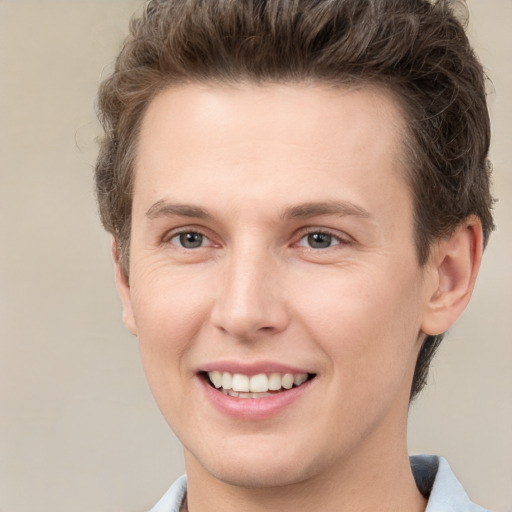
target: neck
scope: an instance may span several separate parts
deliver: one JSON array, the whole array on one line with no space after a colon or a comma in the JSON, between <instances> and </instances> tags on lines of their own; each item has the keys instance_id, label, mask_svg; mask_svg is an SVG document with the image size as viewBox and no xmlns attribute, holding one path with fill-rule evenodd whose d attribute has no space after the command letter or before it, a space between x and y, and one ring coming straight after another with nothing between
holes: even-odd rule
<instances>
[{"instance_id":1,"label":"neck","mask_svg":"<svg viewBox=\"0 0 512 512\"><path fill-rule=\"evenodd\" d=\"M386 444L379 444L379 449L349 456L342 463L312 478L278 487L253 488L236 486L220 480L206 471L190 453L185 454L188 478L188 502L189 512L201 512L212 511L235 512L242 510L249 512L262 512L270 510L279 510L283 512L291 512L317 510L342 512L346 511L357 512L407 510L411 512L424 512L426 505L426 500L417 489L410 466L405 441L401 447L390 441L388 436ZM405 439L405 435L394 437Z\"/></svg>"}]
</instances>

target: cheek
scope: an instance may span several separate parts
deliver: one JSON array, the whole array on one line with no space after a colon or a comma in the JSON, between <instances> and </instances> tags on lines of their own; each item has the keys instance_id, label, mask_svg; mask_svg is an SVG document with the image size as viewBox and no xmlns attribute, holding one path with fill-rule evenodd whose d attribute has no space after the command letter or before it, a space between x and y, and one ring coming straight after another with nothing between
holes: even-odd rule
<instances>
[{"instance_id":1,"label":"cheek","mask_svg":"<svg viewBox=\"0 0 512 512\"><path fill-rule=\"evenodd\" d=\"M210 300L208 293L198 275L188 272L186 276L178 269L165 269L157 267L140 274L134 273L131 290L133 311L137 328L142 360L148 380L155 394L160 386L177 383L182 376L182 370L188 354L204 324L208 314Z\"/></svg>"},{"instance_id":2,"label":"cheek","mask_svg":"<svg viewBox=\"0 0 512 512\"><path fill-rule=\"evenodd\" d=\"M384 272L335 270L329 278L322 279L323 287L318 287L319 279L303 285L309 290L308 294L296 292L295 297L302 297L300 306L303 312L304 326L325 352L334 368L342 369L339 375L351 382L364 382L366 375L368 381L386 381L393 367L399 376L404 374L414 362L421 321L421 293L418 276L413 268L407 274L402 266L400 273L396 267Z\"/></svg>"},{"instance_id":3,"label":"cheek","mask_svg":"<svg viewBox=\"0 0 512 512\"><path fill-rule=\"evenodd\" d=\"M162 262L157 261L150 265L140 266L140 270L134 264L131 282L132 305L137 326L139 332L145 332L152 331L155 336L155 341L167 336L171 337L178 336L182 330L193 330L202 316L201 312L209 301L208 287L205 287L205 280L208 281L208 277L202 270L195 271L176 265L171 265L162 258Z\"/></svg>"}]
</instances>

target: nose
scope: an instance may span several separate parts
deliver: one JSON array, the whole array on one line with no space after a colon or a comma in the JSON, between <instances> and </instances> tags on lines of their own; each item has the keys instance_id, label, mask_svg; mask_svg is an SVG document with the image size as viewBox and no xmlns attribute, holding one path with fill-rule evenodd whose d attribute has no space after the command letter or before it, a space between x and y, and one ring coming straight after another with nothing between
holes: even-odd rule
<instances>
[{"instance_id":1,"label":"nose","mask_svg":"<svg viewBox=\"0 0 512 512\"><path fill-rule=\"evenodd\" d=\"M283 277L284 270L274 256L270 252L263 249L259 251L242 249L227 258L224 269L222 283L216 295L216 300L211 313L211 320L215 327L237 339L245 341L251 341L263 335L270 335L284 331L289 323L289 316L286 305Z\"/></svg>"}]
</instances>

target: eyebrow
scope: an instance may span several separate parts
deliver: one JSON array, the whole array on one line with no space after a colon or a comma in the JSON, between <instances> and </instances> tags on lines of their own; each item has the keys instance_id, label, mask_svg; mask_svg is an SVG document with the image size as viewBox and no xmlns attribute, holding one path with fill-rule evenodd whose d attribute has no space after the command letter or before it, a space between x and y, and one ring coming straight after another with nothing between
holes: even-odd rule
<instances>
[{"instance_id":1,"label":"eyebrow","mask_svg":"<svg viewBox=\"0 0 512 512\"><path fill-rule=\"evenodd\" d=\"M213 217L205 210L195 205L183 204L174 204L164 200L160 200L151 206L146 213L146 217L152 220L161 217L177 216L195 218L206 219L210 219Z\"/></svg>"},{"instance_id":2,"label":"eyebrow","mask_svg":"<svg viewBox=\"0 0 512 512\"><path fill-rule=\"evenodd\" d=\"M354 216L362 218L371 218L371 214L365 209L358 205L348 201L336 201L317 202L309 202L286 208L282 215L283 218L294 219L300 219L326 215L334 215L342 217L347 216Z\"/></svg>"},{"instance_id":3,"label":"eyebrow","mask_svg":"<svg viewBox=\"0 0 512 512\"><path fill-rule=\"evenodd\" d=\"M342 217L347 216L354 216L362 218L371 218L371 214L366 210L360 206L348 201L336 201L315 202L308 202L286 208L281 215L281 219L302 219L325 215L334 215ZM212 215L202 208L195 205L187 204L179 204L171 203L166 200L160 200L151 206L146 213L146 217L152 220L162 217L168 217L175 216L204 219L213 219Z\"/></svg>"}]
</instances>

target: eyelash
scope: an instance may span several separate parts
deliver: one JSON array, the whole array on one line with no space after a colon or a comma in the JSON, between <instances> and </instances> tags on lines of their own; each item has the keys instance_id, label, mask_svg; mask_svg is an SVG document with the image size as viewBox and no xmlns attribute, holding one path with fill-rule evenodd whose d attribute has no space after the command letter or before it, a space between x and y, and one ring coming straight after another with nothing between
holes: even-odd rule
<instances>
[{"instance_id":1,"label":"eyelash","mask_svg":"<svg viewBox=\"0 0 512 512\"><path fill-rule=\"evenodd\" d=\"M328 249L340 245L347 245L351 242L325 229L310 229L310 230L302 232L299 239L294 245L315 251ZM190 229L184 229L182 230L170 233L163 241L165 243L170 243L184 250L192 250L204 247L203 242L208 240L212 245L212 242L208 236L200 230ZM329 245L326 247L312 247L309 245L300 244L303 240L315 235L320 235L329 238ZM202 238L201 245L194 247L185 247L183 244L183 240L179 240L179 243L173 243L172 240L181 238L184 235L198 235Z\"/></svg>"},{"instance_id":2,"label":"eyelash","mask_svg":"<svg viewBox=\"0 0 512 512\"><path fill-rule=\"evenodd\" d=\"M339 245L348 245L350 242L342 237L327 230L317 228L302 232L298 241L296 244L301 247L305 247L306 249L315 251L318 250L324 250L332 248ZM325 237L329 237L330 241L336 243L331 243L326 247L311 247L311 245L302 245L301 242L305 239L315 235L320 235Z\"/></svg>"},{"instance_id":3,"label":"eyelash","mask_svg":"<svg viewBox=\"0 0 512 512\"><path fill-rule=\"evenodd\" d=\"M180 239L180 244L171 242L175 239L181 237L185 235L198 235L203 238L202 242L206 240L211 242L210 238L206 234L199 230L193 229L185 229L173 232L164 238L163 243L170 243L184 250L192 250L204 247L202 243L197 247L189 248L191 247L184 247Z\"/></svg>"}]
</instances>

